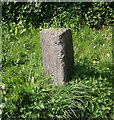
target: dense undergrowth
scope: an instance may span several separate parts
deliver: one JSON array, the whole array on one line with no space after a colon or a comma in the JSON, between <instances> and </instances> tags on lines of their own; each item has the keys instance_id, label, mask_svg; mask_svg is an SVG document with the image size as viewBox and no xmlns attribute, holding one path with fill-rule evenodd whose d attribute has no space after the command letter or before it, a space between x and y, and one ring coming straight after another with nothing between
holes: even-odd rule
<instances>
[{"instance_id":1,"label":"dense undergrowth","mask_svg":"<svg viewBox=\"0 0 114 120\"><path fill-rule=\"evenodd\" d=\"M114 3L112 2L3 2L2 5L3 11L2 16L3 14L3 21L7 23L9 26L10 22L14 22L17 24L18 24L20 19L22 19L24 26L28 27L29 23L30 23L37 28L43 23L47 23L47 22L51 24L55 19L60 22L61 27L64 27L64 23L69 24L73 23L75 24L71 24L77 28L79 27L79 24L84 25L88 25L92 27L98 28L102 28L103 25L108 25L113 23L114 22L113 17L113 9Z\"/></svg>"},{"instance_id":2,"label":"dense undergrowth","mask_svg":"<svg viewBox=\"0 0 114 120\"><path fill-rule=\"evenodd\" d=\"M111 65L112 57L111 39L112 35L111 31L111 27L107 27L102 30L91 29L86 26L78 31L72 29L73 33L73 37L74 57L75 65L74 72L72 76L72 80L64 86L59 87L55 87L49 82L50 76L45 75L43 71L42 54L40 41L39 34L39 30L44 29L42 28L37 30L33 29L28 32L27 31L21 35L16 35L12 31L12 35L4 32L3 36L2 45L3 54L2 58L3 72L2 76L3 78L3 82L2 86L3 90L3 98L2 103L3 109L2 120L11 119L31 119L43 119L41 120L48 119L76 119L81 120L85 118L94 119L98 120L98 118L102 118L111 119L112 115L112 100L111 96L112 92L111 75ZM48 28L49 26L45 27Z\"/></svg>"}]
</instances>

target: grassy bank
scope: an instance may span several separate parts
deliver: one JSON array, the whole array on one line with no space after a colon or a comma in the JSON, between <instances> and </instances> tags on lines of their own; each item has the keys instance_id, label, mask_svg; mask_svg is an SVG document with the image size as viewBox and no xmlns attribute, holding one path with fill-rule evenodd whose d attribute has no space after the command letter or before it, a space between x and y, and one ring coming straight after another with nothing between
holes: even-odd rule
<instances>
[{"instance_id":1,"label":"grassy bank","mask_svg":"<svg viewBox=\"0 0 114 120\"><path fill-rule=\"evenodd\" d=\"M89 27L85 27L77 31L72 29L73 33L73 37L74 57L75 65L74 72L72 76L72 80L66 86L58 87L53 88L49 81L50 76L45 75L43 71L42 53L39 35L39 30L32 30L32 32L26 32L19 36L17 34L12 37L7 33L3 33L2 46L3 54L2 59L3 71L2 75L3 79L3 86L2 84L3 92L3 120L10 119L16 120L21 119L31 120L34 119L43 119L41 120L48 119L73 119L82 120L82 118L96 119L101 118L109 119L113 118L112 113L112 100L111 96L112 92L112 82L111 84L112 76L111 69L112 69L111 65L112 61L112 47L111 43L112 35L111 28L107 27L102 30L98 30L87 28Z\"/></svg>"}]
</instances>

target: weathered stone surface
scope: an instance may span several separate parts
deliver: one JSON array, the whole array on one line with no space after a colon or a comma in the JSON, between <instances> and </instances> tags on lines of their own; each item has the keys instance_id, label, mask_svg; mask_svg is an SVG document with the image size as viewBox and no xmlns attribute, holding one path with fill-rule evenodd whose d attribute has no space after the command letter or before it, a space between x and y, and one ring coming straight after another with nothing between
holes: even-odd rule
<instances>
[{"instance_id":1,"label":"weathered stone surface","mask_svg":"<svg viewBox=\"0 0 114 120\"><path fill-rule=\"evenodd\" d=\"M48 74L51 74L57 81L56 85L62 85L67 81L69 81L70 77L71 76L74 65L74 60L73 49L72 38L72 34L70 29L65 29L61 28L57 29L51 28L49 29L47 29L40 31L40 37L42 49L43 63L45 72Z\"/></svg>"}]
</instances>

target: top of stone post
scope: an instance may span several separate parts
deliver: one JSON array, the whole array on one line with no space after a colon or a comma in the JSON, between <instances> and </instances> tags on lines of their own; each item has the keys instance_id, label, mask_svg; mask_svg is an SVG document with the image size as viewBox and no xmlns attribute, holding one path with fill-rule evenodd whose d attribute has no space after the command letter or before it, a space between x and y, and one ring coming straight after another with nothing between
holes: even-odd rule
<instances>
[{"instance_id":1,"label":"top of stone post","mask_svg":"<svg viewBox=\"0 0 114 120\"><path fill-rule=\"evenodd\" d=\"M59 35L63 34L68 31L72 31L68 28L48 28L50 29L45 29L41 31L40 30L40 34L45 33L49 33L47 32L52 33L52 35L55 34Z\"/></svg>"}]
</instances>

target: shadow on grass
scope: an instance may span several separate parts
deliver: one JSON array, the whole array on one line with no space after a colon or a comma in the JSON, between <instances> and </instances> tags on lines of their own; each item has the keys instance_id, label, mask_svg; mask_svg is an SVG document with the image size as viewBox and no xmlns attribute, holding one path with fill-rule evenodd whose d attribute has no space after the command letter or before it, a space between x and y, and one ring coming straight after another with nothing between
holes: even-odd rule
<instances>
[{"instance_id":1,"label":"shadow on grass","mask_svg":"<svg viewBox=\"0 0 114 120\"><path fill-rule=\"evenodd\" d=\"M94 79L96 79L100 77L103 79L107 78L105 79L109 79L110 82L112 82L111 79L112 81L111 76L111 71L105 70L98 70L95 68L91 66L84 64L82 65L78 64L74 66L74 68L72 77L73 81L75 79L81 80L88 79L89 81L89 78Z\"/></svg>"}]
</instances>

